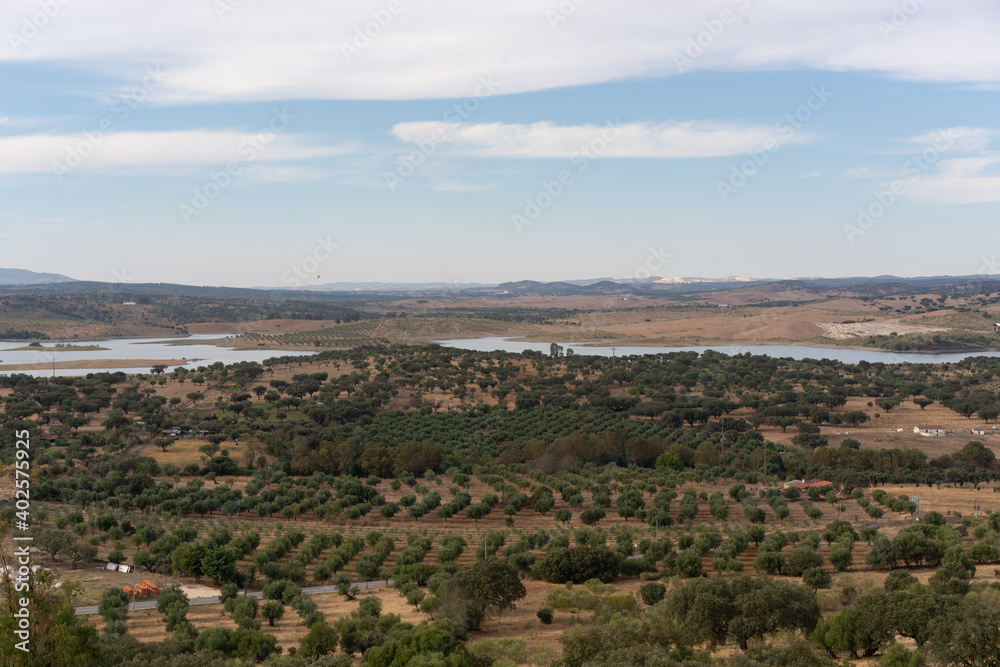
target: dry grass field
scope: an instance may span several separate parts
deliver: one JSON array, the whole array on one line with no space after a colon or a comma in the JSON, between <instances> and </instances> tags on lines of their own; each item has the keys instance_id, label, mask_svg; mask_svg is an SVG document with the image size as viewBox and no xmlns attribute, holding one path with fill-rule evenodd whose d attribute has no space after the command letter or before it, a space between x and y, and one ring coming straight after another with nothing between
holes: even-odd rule
<instances>
[{"instance_id":1,"label":"dry grass field","mask_svg":"<svg viewBox=\"0 0 1000 667\"><path fill-rule=\"evenodd\" d=\"M861 410L867 412L871 418L867 423L857 427L821 425L821 434L827 437L831 445L836 446L846 439L851 438L858 440L864 449L901 448L917 448L931 458L958 451L971 440L978 440L1000 456L1000 427L994 422L986 423L974 416L969 419L937 403L923 409L908 399L888 413L876 407L867 407L871 398L850 397L842 410ZM777 427L762 425L760 430L769 441L788 444L795 435L795 428L790 428L786 433ZM943 428L948 432L943 436L924 436L913 432L914 426ZM734 411L733 416L747 416L750 411ZM985 435L972 434L972 429L985 430Z\"/></svg>"}]
</instances>

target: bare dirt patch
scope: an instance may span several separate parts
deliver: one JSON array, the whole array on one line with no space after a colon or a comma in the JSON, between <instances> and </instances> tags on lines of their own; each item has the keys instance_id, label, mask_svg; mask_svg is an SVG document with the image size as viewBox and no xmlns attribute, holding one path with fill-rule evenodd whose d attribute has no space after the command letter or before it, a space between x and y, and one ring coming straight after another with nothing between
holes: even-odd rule
<instances>
[{"instance_id":1,"label":"bare dirt patch","mask_svg":"<svg viewBox=\"0 0 1000 667\"><path fill-rule=\"evenodd\" d=\"M887 320L878 322L846 323L822 323L818 325L826 331L825 337L837 340L843 340L861 336L878 335L889 335L893 333L900 335L915 333L933 333L949 331L945 328L913 325L904 323L899 320Z\"/></svg>"}]
</instances>

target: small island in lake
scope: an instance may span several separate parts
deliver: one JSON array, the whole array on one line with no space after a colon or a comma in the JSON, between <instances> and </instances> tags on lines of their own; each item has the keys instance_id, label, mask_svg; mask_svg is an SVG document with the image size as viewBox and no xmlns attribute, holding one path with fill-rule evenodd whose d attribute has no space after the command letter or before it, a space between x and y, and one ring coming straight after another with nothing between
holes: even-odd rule
<instances>
[{"instance_id":1,"label":"small island in lake","mask_svg":"<svg viewBox=\"0 0 1000 667\"><path fill-rule=\"evenodd\" d=\"M41 351L54 352L71 351L75 352L90 351L103 351L111 349L96 344L84 345L77 345L65 343L58 343L53 346L44 346L39 343L31 343L23 347L9 349L4 351Z\"/></svg>"}]
</instances>

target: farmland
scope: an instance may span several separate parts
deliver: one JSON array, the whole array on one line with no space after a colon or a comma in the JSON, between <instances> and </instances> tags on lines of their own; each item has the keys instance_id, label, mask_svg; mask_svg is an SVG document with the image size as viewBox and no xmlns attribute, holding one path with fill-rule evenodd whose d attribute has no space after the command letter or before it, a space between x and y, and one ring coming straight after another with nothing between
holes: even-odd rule
<instances>
[{"instance_id":1,"label":"farmland","mask_svg":"<svg viewBox=\"0 0 1000 667\"><path fill-rule=\"evenodd\" d=\"M947 614L989 602L1000 557L1000 475L992 426L1000 413L1000 365L985 357L947 366L858 364L683 353L618 358L467 352L430 345L338 346L381 325L365 320L326 327L332 348L312 357L295 357L296 339L285 354L260 365L246 362L140 376L99 372L83 378L10 378L4 390L5 429L27 431L32 442L32 558L54 575L50 597L101 609L63 632L97 632L105 658L139 650L152 662L164 651L222 660L338 660L382 664L386 654L433 639L456 664L584 664L595 651L615 651L628 663L637 649L680 665L691 660L758 660L769 651L808 653L810 660L878 658L889 651L941 655L957 630ZM749 603L747 586L802 612L790 617L776 608L768 626L720 625L710 631L685 616L686 602L715 580L736 607ZM161 591L160 609L131 611L119 591L134 580L153 580ZM15 521L14 448L4 448L0 519ZM838 625L861 613L881 618L877 633L846 638ZM943 611L916 627L898 609L931 601ZM180 588L196 585L224 601L188 608ZM612 649L592 641L635 631L630 642ZM486 581L508 581L493 599L479 597ZM638 631L650 622L674 628L657 639ZM921 437L913 425L944 427L945 437ZM385 579L394 584L357 592L353 584ZM106 571L105 561L135 566L135 574ZM785 486L793 478L812 481L801 489ZM332 591L310 594L301 589L325 585ZM376 637L361 628L385 627Z\"/></svg>"}]
</instances>

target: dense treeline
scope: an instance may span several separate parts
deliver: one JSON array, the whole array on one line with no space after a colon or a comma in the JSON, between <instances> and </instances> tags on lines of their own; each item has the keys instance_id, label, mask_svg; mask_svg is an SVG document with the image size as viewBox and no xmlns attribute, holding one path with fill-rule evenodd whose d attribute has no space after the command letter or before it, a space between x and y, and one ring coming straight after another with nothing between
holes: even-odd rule
<instances>
[{"instance_id":1,"label":"dense treeline","mask_svg":"<svg viewBox=\"0 0 1000 667\"><path fill-rule=\"evenodd\" d=\"M235 474L277 459L291 474L323 473L389 476L400 468L416 473L490 461L533 465L549 472L578 469L586 463L670 467L698 477L823 476L848 486L901 482L980 482L996 478L997 466L987 447L929 459L917 450L860 450L851 439L832 449L818 427L823 424L858 426L908 400L923 408L935 403L985 424L1000 418L1000 398L992 388L1000 372L1000 359L978 358L944 366L796 361L749 355L674 353L613 360L580 355L552 355L461 352L433 346L393 346L326 352L314 357L283 357L267 361L176 370L171 377L192 387L186 398L166 399L155 392L162 373L137 381L119 373L98 373L79 378L0 377L0 384L13 390L4 400L3 429L56 434L68 448L40 461L52 464L54 477L74 469L84 461L152 440L167 449L171 442L159 436L165 428L206 438L215 445L234 439L246 444L244 459L236 462L212 447L206 465L178 471L187 474ZM289 380L269 379L276 368L320 362L335 364L340 374L298 372ZM791 446L768 443L758 429L764 426L795 432ZM106 432L77 434L79 428L96 421ZM202 400L209 387L223 393L212 405ZM848 398L867 402L866 409L847 409ZM11 461L10 437L0 455Z\"/></svg>"}]
</instances>

